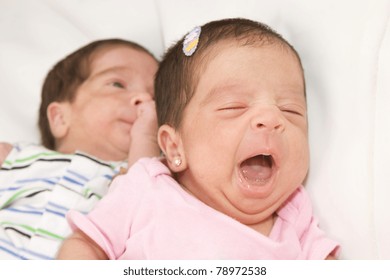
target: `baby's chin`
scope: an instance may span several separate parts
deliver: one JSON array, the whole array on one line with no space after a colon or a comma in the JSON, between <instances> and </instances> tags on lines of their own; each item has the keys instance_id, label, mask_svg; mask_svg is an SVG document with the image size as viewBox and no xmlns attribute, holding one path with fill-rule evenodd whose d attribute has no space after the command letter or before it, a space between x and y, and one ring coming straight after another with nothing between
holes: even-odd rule
<instances>
[{"instance_id":1,"label":"baby's chin","mask_svg":"<svg viewBox=\"0 0 390 280\"><path fill-rule=\"evenodd\" d=\"M243 203L242 199L241 201L235 201L236 205L232 205L231 209L227 211L221 211L225 214L231 217L240 223L254 229L259 232L265 235L269 234L272 228L275 215L275 211L280 207L272 203L266 202L259 206L259 200L252 200L251 202L247 201Z\"/></svg>"},{"instance_id":2,"label":"baby's chin","mask_svg":"<svg viewBox=\"0 0 390 280\"><path fill-rule=\"evenodd\" d=\"M94 147L90 147L92 148L90 155L96 157L101 160L106 161L112 161L116 162L121 161L126 161L128 158L129 149L128 148L130 144L128 140L125 144L121 143L121 145L106 145L108 144L102 146L102 145ZM105 143L109 143L111 142L107 142Z\"/></svg>"}]
</instances>

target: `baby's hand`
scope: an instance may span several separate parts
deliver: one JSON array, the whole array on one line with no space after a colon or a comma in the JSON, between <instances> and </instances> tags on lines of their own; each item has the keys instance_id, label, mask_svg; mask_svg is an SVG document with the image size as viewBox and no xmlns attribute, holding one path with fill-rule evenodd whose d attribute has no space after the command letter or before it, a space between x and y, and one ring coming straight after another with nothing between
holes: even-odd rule
<instances>
[{"instance_id":1,"label":"baby's hand","mask_svg":"<svg viewBox=\"0 0 390 280\"><path fill-rule=\"evenodd\" d=\"M157 116L155 106L155 101L146 101L137 106L137 118L134 123L131 132L131 137L134 138L142 137L151 138L157 142Z\"/></svg>"},{"instance_id":2,"label":"baby's hand","mask_svg":"<svg viewBox=\"0 0 390 280\"><path fill-rule=\"evenodd\" d=\"M12 149L12 145L8 143L0 142L0 167L3 163L4 161L5 160Z\"/></svg>"},{"instance_id":3,"label":"baby's hand","mask_svg":"<svg viewBox=\"0 0 390 280\"><path fill-rule=\"evenodd\" d=\"M157 116L154 101L146 101L137 106L137 118L132 127L131 132L131 139L130 143L129 152L128 164L129 166L142 157L158 157L160 152L157 141L157 132L158 128L157 121Z\"/></svg>"}]
</instances>

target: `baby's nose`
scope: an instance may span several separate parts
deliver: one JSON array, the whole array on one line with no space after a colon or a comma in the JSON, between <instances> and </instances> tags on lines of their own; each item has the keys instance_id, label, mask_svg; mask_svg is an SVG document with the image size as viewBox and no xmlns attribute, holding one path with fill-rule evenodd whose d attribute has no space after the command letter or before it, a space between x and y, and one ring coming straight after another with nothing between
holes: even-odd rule
<instances>
[{"instance_id":1,"label":"baby's nose","mask_svg":"<svg viewBox=\"0 0 390 280\"><path fill-rule=\"evenodd\" d=\"M274 108L271 107L267 108L262 108L257 114L253 116L251 123L252 128L256 130L259 129L265 129L271 131L275 130L276 131L280 132L284 130L284 122L279 110L278 110Z\"/></svg>"},{"instance_id":2,"label":"baby's nose","mask_svg":"<svg viewBox=\"0 0 390 280\"><path fill-rule=\"evenodd\" d=\"M139 92L135 94L131 97L131 104L135 106L142 104L144 102L150 101L152 100L152 96L148 93L144 92Z\"/></svg>"}]
</instances>

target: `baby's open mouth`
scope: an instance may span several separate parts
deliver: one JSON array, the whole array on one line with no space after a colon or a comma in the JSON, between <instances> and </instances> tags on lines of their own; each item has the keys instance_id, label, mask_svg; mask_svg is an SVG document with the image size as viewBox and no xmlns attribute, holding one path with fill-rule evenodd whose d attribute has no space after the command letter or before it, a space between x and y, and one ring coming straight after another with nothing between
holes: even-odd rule
<instances>
[{"instance_id":1,"label":"baby's open mouth","mask_svg":"<svg viewBox=\"0 0 390 280\"><path fill-rule=\"evenodd\" d=\"M273 174L273 170L274 162L272 155L258 155L244 160L240 165L240 170L243 178L248 184L252 185L256 185L260 186L263 185L269 181Z\"/></svg>"}]
</instances>

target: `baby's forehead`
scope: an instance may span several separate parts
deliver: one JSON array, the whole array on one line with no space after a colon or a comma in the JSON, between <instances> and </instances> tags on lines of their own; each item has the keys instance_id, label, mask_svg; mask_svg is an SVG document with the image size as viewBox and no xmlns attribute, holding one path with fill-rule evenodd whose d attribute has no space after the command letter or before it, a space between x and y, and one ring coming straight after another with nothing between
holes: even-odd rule
<instances>
[{"instance_id":1,"label":"baby's forehead","mask_svg":"<svg viewBox=\"0 0 390 280\"><path fill-rule=\"evenodd\" d=\"M102 46L91 53L88 59L89 61L90 66L92 67L103 58L111 54L118 54L123 52L121 51L127 51L126 54L128 56L137 56L139 53L139 51L134 49L130 46L128 46L121 44L116 44L114 45L110 45Z\"/></svg>"},{"instance_id":2,"label":"baby's forehead","mask_svg":"<svg viewBox=\"0 0 390 280\"><path fill-rule=\"evenodd\" d=\"M212 63L217 57L221 55L225 55L224 59L228 60L229 56L228 52L233 53L239 50L240 52L251 51L255 49L260 52L265 51L272 49L277 52L286 53L291 54L291 58L295 59L300 66L301 70L303 69L300 58L297 52L289 45L287 43L276 38L272 40L248 40L233 38L227 38L214 43L206 42L200 49L198 55L194 60L194 62L192 65L192 73L195 77L199 77L204 72L208 65Z\"/></svg>"},{"instance_id":3,"label":"baby's forehead","mask_svg":"<svg viewBox=\"0 0 390 280\"><path fill-rule=\"evenodd\" d=\"M231 39L226 39L210 45L206 48L203 48L198 57L192 65L192 74L194 85L198 83L200 78L205 74L208 67L216 61L224 61L229 62L230 58L238 53L243 53L250 52L253 57L263 53L269 53L269 49L275 54L279 53L285 57L290 61L296 61L294 63L299 66L301 74L304 80L303 67L299 56L293 48L287 44L281 41L276 41L269 43L260 43L254 42L250 44L245 44L245 42Z\"/></svg>"},{"instance_id":4,"label":"baby's forehead","mask_svg":"<svg viewBox=\"0 0 390 280\"><path fill-rule=\"evenodd\" d=\"M136 69L142 70L144 68L157 67L157 63L152 56L145 52L141 50L136 49L133 47L121 44L114 45L104 46L97 50L90 56L89 61L89 74L92 75L97 72L101 72L106 69L113 69L117 71L125 71L130 72Z\"/></svg>"},{"instance_id":5,"label":"baby's forehead","mask_svg":"<svg viewBox=\"0 0 390 280\"><path fill-rule=\"evenodd\" d=\"M221 92L225 93L237 91L254 92L263 85L266 81L270 81L276 87L283 91L289 91L299 93L299 95L305 96L305 82L303 70L299 59L293 50L288 47L281 44L244 45L233 42L222 42L215 45L203 60L201 66L195 69L195 75L196 79L194 82L195 88L194 92L203 91L207 88L215 87L210 93Z\"/></svg>"}]
</instances>

